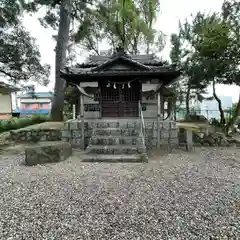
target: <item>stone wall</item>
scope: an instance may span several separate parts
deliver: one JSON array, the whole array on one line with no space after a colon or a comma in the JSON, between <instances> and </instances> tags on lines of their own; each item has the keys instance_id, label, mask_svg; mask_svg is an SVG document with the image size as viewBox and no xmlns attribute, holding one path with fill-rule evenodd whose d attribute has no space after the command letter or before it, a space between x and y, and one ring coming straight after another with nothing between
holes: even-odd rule
<instances>
[{"instance_id":1,"label":"stone wall","mask_svg":"<svg viewBox=\"0 0 240 240\"><path fill-rule=\"evenodd\" d=\"M82 126L81 120L75 119L77 120L69 120L65 122L61 132L62 134L62 141L69 142L72 146L77 148L81 148L83 144L82 141L83 141L81 128ZM91 122L89 122L85 120L84 125L84 136L85 134L84 141L84 146L86 147L88 144L89 140L92 135L92 131Z\"/></svg>"},{"instance_id":2,"label":"stone wall","mask_svg":"<svg viewBox=\"0 0 240 240\"><path fill-rule=\"evenodd\" d=\"M80 148L83 146L82 141L83 141L81 128L82 124L80 120L70 120L65 122L64 126L62 130L62 141L70 142L73 147ZM162 146L170 144L174 146L178 145L178 136L176 124L174 121L160 121L160 145ZM155 119L150 120L145 120L146 132L145 141L147 149L150 150L157 148L157 120ZM99 119L93 120L94 119L85 120L84 125L84 142L85 148L88 146L89 140L92 135L92 129L95 127L97 123L104 120ZM112 121L118 121L120 124L120 128L128 128L132 122L137 121L134 119L123 119L117 120L109 120Z\"/></svg>"},{"instance_id":3,"label":"stone wall","mask_svg":"<svg viewBox=\"0 0 240 240\"><path fill-rule=\"evenodd\" d=\"M40 141L60 141L61 139L61 130L59 129L29 129L27 130L16 130L10 131L10 133L7 140L10 142L15 143L37 142Z\"/></svg>"},{"instance_id":4,"label":"stone wall","mask_svg":"<svg viewBox=\"0 0 240 240\"><path fill-rule=\"evenodd\" d=\"M159 128L160 130L160 146L165 146L171 144L174 148L174 146L178 145L178 131L176 126L176 122L172 121L161 121L160 124ZM157 120L148 120L148 118L145 122L146 130L146 139L145 139L148 150L152 150L157 148Z\"/></svg>"}]
</instances>

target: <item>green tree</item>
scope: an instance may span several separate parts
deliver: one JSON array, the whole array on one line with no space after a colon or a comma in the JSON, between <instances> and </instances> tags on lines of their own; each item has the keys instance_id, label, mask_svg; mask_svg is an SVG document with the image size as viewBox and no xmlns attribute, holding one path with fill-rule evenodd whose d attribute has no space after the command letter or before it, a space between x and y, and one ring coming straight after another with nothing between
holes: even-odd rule
<instances>
[{"instance_id":1,"label":"green tree","mask_svg":"<svg viewBox=\"0 0 240 240\"><path fill-rule=\"evenodd\" d=\"M182 49L182 45L181 40L179 34L171 34L171 47L170 56L171 62L172 64L176 64L179 68L182 68L182 54L183 50ZM180 107L184 100L184 91L182 87L183 83L183 82L182 78L181 80L176 82L171 85L172 89L175 94L173 99L172 100L173 104L174 112L176 114L178 108ZM179 104L177 107L177 103ZM175 115L175 119L176 119L176 115Z\"/></svg>"},{"instance_id":2,"label":"green tree","mask_svg":"<svg viewBox=\"0 0 240 240\"><path fill-rule=\"evenodd\" d=\"M65 84L64 80L60 77L60 71L64 66L66 62L66 56L69 39L69 35L71 18L72 0L62 0L60 8L60 18L58 30L57 43L56 47L55 64L55 81L54 96L51 111L51 117L53 121L62 121L63 119L64 103L64 94Z\"/></svg>"},{"instance_id":3,"label":"green tree","mask_svg":"<svg viewBox=\"0 0 240 240\"><path fill-rule=\"evenodd\" d=\"M40 61L41 56L37 46L34 39L30 35L23 26L21 22L21 18L25 5L24 1L18 1L2 0L0 3L0 52L0 73L4 76L9 80L19 84L23 84L30 80L42 84L47 85L49 80L50 66L48 65L42 65Z\"/></svg>"},{"instance_id":4,"label":"green tree","mask_svg":"<svg viewBox=\"0 0 240 240\"><path fill-rule=\"evenodd\" d=\"M62 121L63 119L64 102L65 82L60 76L60 70L63 68L67 61L67 51L69 48L69 42L70 26L71 22L75 19L78 14L82 14L82 10L88 3L75 0L40 0L25 4L24 8L29 12L37 12L39 8L43 6L46 8L46 12L45 16L41 19L39 19L41 23L44 27L49 27L49 26L58 31L57 36L54 36L57 42L55 50L56 53L55 58L55 80L54 95L51 112L51 119L54 121Z\"/></svg>"},{"instance_id":5,"label":"green tree","mask_svg":"<svg viewBox=\"0 0 240 240\"><path fill-rule=\"evenodd\" d=\"M29 11L36 12L39 6L44 6L47 8L46 15L41 21L44 27L50 26L58 30L56 53L56 63L55 96L52 108L52 119L56 121L62 120L63 102L64 104L64 81L59 77L60 70L66 62L66 52L73 39L86 49L95 51L98 55L98 44L103 40L107 40L111 47L114 48L120 45L131 53L137 53L140 40L146 40L146 51L150 53L150 44L161 48L162 35L160 34L156 37L152 25L156 17L156 13L159 3L155 0L143 0L135 1L129 0L93 1L83 2L75 0L62 0L58 1L44 0L40 0L29 4L25 8ZM75 25L79 26L76 34L72 34L69 38L71 20Z\"/></svg>"},{"instance_id":6,"label":"green tree","mask_svg":"<svg viewBox=\"0 0 240 240\"><path fill-rule=\"evenodd\" d=\"M178 59L183 69L185 80L184 84L186 91L186 98L187 114L190 110L188 105L190 92L193 90L198 93L198 98L202 99L202 93L205 93L206 87L211 84L213 88L213 95L218 103L221 119L221 124L225 124L224 110L223 112L221 101L217 95L215 85L219 83L226 84L239 84L236 75L239 64L239 43L236 32L237 27L235 22L226 17L227 13L225 12L224 18L221 14L212 13L214 14L208 14L198 13L191 21L187 21L183 24L180 25L179 41L175 45L183 46L180 59ZM176 54L172 54L172 58L176 58ZM172 52L176 51L173 46Z\"/></svg>"},{"instance_id":7,"label":"green tree","mask_svg":"<svg viewBox=\"0 0 240 240\"><path fill-rule=\"evenodd\" d=\"M222 6L222 13L224 20L229 22L231 26L231 28L232 34L235 39L235 46L236 44L239 51L240 48L240 2L235 0L228 0L224 2ZM239 122L240 114L240 92L239 94L239 98L233 112L233 116L229 122L228 125L228 131L232 131L234 125L238 125L240 121ZM240 87L240 75L238 71L235 75L234 73L232 77L230 80L235 84ZM236 60L236 64L240 66L240 55L239 57L240 52L236 52L235 54Z\"/></svg>"},{"instance_id":8,"label":"green tree","mask_svg":"<svg viewBox=\"0 0 240 240\"><path fill-rule=\"evenodd\" d=\"M104 0L97 4L95 8L87 8L83 18L81 16L77 19L81 23L75 36L75 41L88 50L92 50L97 54L99 54L99 43L103 40L107 41L111 49L115 49L118 46L123 46L128 53L137 54L140 48L149 54L152 50L155 52L161 50L164 44L163 34L154 30L153 26L158 12L159 4L156 0L140 0L136 1L128 0L112 0L108 1Z\"/></svg>"},{"instance_id":9,"label":"green tree","mask_svg":"<svg viewBox=\"0 0 240 240\"><path fill-rule=\"evenodd\" d=\"M73 18L74 13L72 12L73 6L73 0L53 0L55 1L47 0L40 0L28 4L24 7L30 12L37 12L39 6L43 6L47 9L46 14L40 21L44 27L50 26L54 29L58 29L58 33L56 37L55 60L55 79L54 96L52 104L51 113L51 119L54 121L63 121L64 99L65 82L60 76L60 70L63 68L67 61L67 52L69 40L70 24Z\"/></svg>"},{"instance_id":10,"label":"green tree","mask_svg":"<svg viewBox=\"0 0 240 240\"><path fill-rule=\"evenodd\" d=\"M234 83L235 75L238 71L240 53L239 55L239 44L236 40L236 36L234 35L231 23L226 19L222 18L222 16L218 14L207 15L199 13L194 20L193 25L193 30L194 36L193 41L193 45L196 50L198 62L199 62L203 73L203 78L207 81L212 84L213 90L213 95L217 102L221 117L220 121L223 126L225 123L224 110L223 112L221 101L217 95L215 85L219 83L226 84L230 84Z\"/></svg>"},{"instance_id":11,"label":"green tree","mask_svg":"<svg viewBox=\"0 0 240 240\"><path fill-rule=\"evenodd\" d=\"M185 118L188 119L190 114L190 109L189 102L191 98L191 93L197 95L198 100L201 101L204 99L203 95L206 91L207 86L207 82L204 80L201 67L196 55L196 51L192 43L194 35L192 31L193 27L191 22L187 21L183 24L179 23L179 34L171 34L171 42L172 46L170 54L171 61L176 64L181 68L183 73L182 78L179 82L173 84L177 98L176 99L181 105L185 99L186 113Z\"/></svg>"}]
</instances>

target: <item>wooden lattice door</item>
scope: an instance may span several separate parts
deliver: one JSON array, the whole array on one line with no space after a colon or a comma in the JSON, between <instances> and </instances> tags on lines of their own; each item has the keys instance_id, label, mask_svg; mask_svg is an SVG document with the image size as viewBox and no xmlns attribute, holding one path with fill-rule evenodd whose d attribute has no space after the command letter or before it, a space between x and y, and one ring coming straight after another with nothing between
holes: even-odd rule
<instances>
[{"instance_id":1,"label":"wooden lattice door","mask_svg":"<svg viewBox=\"0 0 240 240\"><path fill-rule=\"evenodd\" d=\"M112 83L109 87L102 85L101 88L101 111L102 117L138 117L139 111L138 107L140 96L140 84L137 82L133 82L129 87L128 85L116 84L115 87Z\"/></svg>"}]
</instances>

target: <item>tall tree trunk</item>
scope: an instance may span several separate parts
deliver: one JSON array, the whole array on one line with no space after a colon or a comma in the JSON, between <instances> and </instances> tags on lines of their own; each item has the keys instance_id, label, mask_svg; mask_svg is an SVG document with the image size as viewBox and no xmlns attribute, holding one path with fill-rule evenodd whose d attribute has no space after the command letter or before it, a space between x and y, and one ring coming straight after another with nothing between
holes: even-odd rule
<instances>
[{"instance_id":1,"label":"tall tree trunk","mask_svg":"<svg viewBox=\"0 0 240 240\"><path fill-rule=\"evenodd\" d=\"M191 90L189 85L187 86L186 101L185 99L186 106L186 110L185 119L188 120L189 120L190 116L190 108L189 104L190 96L190 90Z\"/></svg>"},{"instance_id":2,"label":"tall tree trunk","mask_svg":"<svg viewBox=\"0 0 240 240\"><path fill-rule=\"evenodd\" d=\"M220 122L221 126L224 126L226 122L225 119L224 112L222 106L222 104L220 98L217 96L216 91L215 85L215 81L213 78L213 86L212 84L213 88L213 96L216 100L218 104L218 108L220 113Z\"/></svg>"},{"instance_id":3,"label":"tall tree trunk","mask_svg":"<svg viewBox=\"0 0 240 240\"><path fill-rule=\"evenodd\" d=\"M56 49L55 62L55 82L54 95L51 112L51 117L52 121L62 121L63 119L64 96L65 81L60 77L60 70L63 68L66 61L66 53L68 45L69 35L71 16L70 16L72 5L72 0L64 0L61 2L60 13L60 19L58 33Z\"/></svg>"}]
</instances>

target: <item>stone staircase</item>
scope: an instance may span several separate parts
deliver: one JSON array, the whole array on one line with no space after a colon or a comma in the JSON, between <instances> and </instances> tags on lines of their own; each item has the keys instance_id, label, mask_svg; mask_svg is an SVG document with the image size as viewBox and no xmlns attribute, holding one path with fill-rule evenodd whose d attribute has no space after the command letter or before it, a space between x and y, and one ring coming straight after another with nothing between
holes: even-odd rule
<instances>
[{"instance_id":1,"label":"stone staircase","mask_svg":"<svg viewBox=\"0 0 240 240\"><path fill-rule=\"evenodd\" d=\"M83 161L88 162L147 162L148 160L146 151L146 147L143 143L143 137L141 133L140 123L139 120L129 121L125 120L109 121L102 121L100 120L94 124L93 129L93 134L89 142Z\"/></svg>"}]
</instances>

